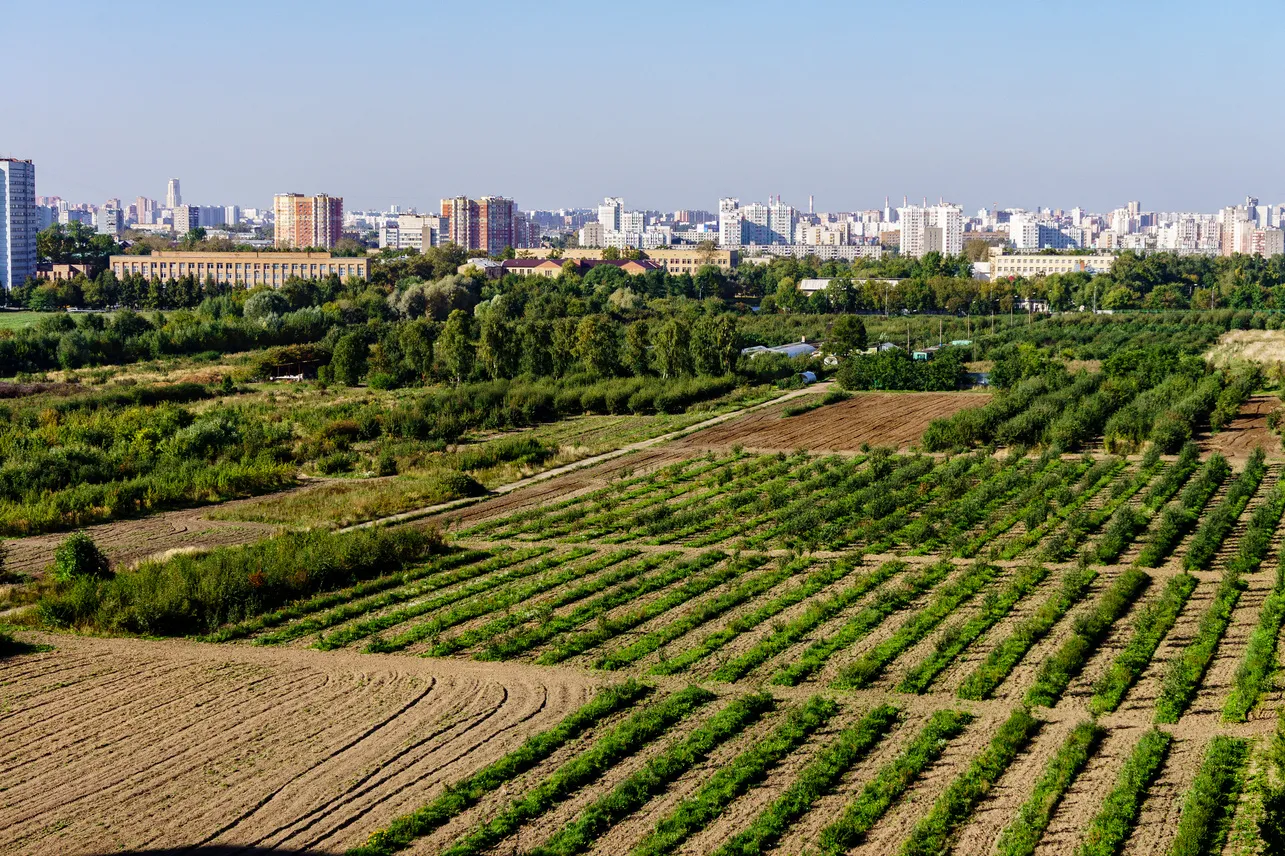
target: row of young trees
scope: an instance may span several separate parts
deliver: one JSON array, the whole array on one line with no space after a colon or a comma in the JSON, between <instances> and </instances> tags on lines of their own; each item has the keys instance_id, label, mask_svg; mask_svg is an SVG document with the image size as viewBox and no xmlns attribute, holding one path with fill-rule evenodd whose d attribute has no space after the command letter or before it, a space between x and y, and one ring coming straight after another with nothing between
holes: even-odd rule
<instances>
[{"instance_id":1,"label":"row of young trees","mask_svg":"<svg viewBox=\"0 0 1285 856\"><path fill-rule=\"evenodd\" d=\"M665 317L624 322L605 314L555 319L509 319L494 311L476 317L458 308L441 323L425 318L396 323L352 328L335 338L331 359L322 377L352 386L368 376L373 385L386 387L436 379L458 383L472 379L502 379L524 375L534 377L560 377L579 372L598 378L656 376L667 379L696 375L725 376L737 368L742 342L735 317L729 314Z\"/></svg>"}]
</instances>

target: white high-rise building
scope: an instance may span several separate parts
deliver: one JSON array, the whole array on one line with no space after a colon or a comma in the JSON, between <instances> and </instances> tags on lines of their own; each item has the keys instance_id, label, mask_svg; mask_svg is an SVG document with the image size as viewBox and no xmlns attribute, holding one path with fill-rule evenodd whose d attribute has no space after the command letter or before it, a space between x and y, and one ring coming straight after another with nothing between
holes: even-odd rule
<instances>
[{"instance_id":1,"label":"white high-rise building","mask_svg":"<svg viewBox=\"0 0 1285 856\"><path fill-rule=\"evenodd\" d=\"M770 213L769 206L755 202L746 205L739 210L742 220L742 244L763 245L772 243L769 220Z\"/></svg>"},{"instance_id":2,"label":"white high-rise building","mask_svg":"<svg viewBox=\"0 0 1285 856\"><path fill-rule=\"evenodd\" d=\"M926 254L925 241L927 226L927 214L926 209L916 206L906 206L897 209L898 221L900 228L900 240L899 251L902 256L914 258L919 258Z\"/></svg>"},{"instance_id":3,"label":"white high-rise building","mask_svg":"<svg viewBox=\"0 0 1285 856\"><path fill-rule=\"evenodd\" d=\"M944 255L958 255L962 253L963 241L963 224L962 209L953 205L942 204L930 207L909 206L897 209L901 231L900 254L918 259L930 252L938 252Z\"/></svg>"},{"instance_id":4,"label":"white high-rise building","mask_svg":"<svg viewBox=\"0 0 1285 856\"><path fill-rule=\"evenodd\" d=\"M736 248L743 244L743 221L739 205L739 200L735 198L721 198L719 202L718 218L719 224L719 245L724 248Z\"/></svg>"},{"instance_id":5,"label":"white high-rise building","mask_svg":"<svg viewBox=\"0 0 1285 856\"><path fill-rule=\"evenodd\" d=\"M180 191L180 180L177 178L171 178L168 182L166 200L166 208L173 209L182 204L182 199Z\"/></svg>"},{"instance_id":6,"label":"white high-rise building","mask_svg":"<svg viewBox=\"0 0 1285 856\"><path fill-rule=\"evenodd\" d=\"M21 285L36 273L38 220L35 203L35 170L32 161L7 158L0 158L0 287L7 290Z\"/></svg>"},{"instance_id":7,"label":"white high-rise building","mask_svg":"<svg viewBox=\"0 0 1285 856\"><path fill-rule=\"evenodd\" d=\"M116 236L122 231L124 224L123 212L117 207L103 207L98 210L96 218L96 229L99 234Z\"/></svg>"},{"instance_id":8,"label":"white high-rise building","mask_svg":"<svg viewBox=\"0 0 1285 856\"><path fill-rule=\"evenodd\" d=\"M929 216L930 224L941 231L941 243L940 252L948 256L954 256L961 255L963 251L963 226L962 209L958 206L942 204L929 209Z\"/></svg>"},{"instance_id":9,"label":"white high-rise building","mask_svg":"<svg viewBox=\"0 0 1285 856\"><path fill-rule=\"evenodd\" d=\"M604 231L622 231L623 198L617 197L607 197L598 208L598 221L603 227Z\"/></svg>"},{"instance_id":10,"label":"white high-rise building","mask_svg":"<svg viewBox=\"0 0 1285 856\"><path fill-rule=\"evenodd\" d=\"M798 219L797 212L789 205L776 201L768 206L769 244L792 244Z\"/></svg>"},{"instance_id":11,"label":"white high-rise building","mask_svg":"<svg viewBox=\"0 0 1285 856\"><path fill-rule=\"evenodd\" d=\"M639 211L622 212L619 217L619 231L631 234L641 234L645 228L645 220L643 212Z\"/></svg>"}]
</instances>

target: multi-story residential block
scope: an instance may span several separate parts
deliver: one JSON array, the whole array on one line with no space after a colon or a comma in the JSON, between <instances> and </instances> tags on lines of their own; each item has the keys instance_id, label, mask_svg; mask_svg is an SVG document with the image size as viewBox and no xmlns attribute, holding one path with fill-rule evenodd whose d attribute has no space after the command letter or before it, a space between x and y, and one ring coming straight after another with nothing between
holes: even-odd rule
<instances>
[{"instance_id":1,"label":"multi-story residential block","mask_svg":"<svg viewBox=\"0 0 1285 856\"><path fill-rule=\"evenodd\" d=\"M1251 250L1254 254L1264 257L1268 257L1285 254L1285 232L1278 228L1256 229Z\"/></svg>"},{"instance_id":2,"label":"multi-story residential block","mask_svg":"<svg viewBox=\"0 0 1285 856\"><path fill-rule=\"evenodd\" d=\"M743 219L740 212L739 199L733 198L721 198L719 202L718 220L719 224L719 245L728 249L740 247L743 243Z\"/></svg>"},{"instance_id":3,"label":"multi-story residential block","mask_svg":"<svg viewBox=\"0 0 1285 856\"><path fill-rule=\"evenodd\" d=\"M488 196L475 201L464 196L441 200L439 228L439 243L449 242L466 249L482 250L489 255L501 254L507 247L517 247L521 245L515 234L515 219L519 213L512 198Z\"/></svg>"},{"instance_id":4,"label":"multi-story residential block","mask_svg":"<svg viewBox=\"0 0 1285 856\"><path fill-rule=\"evenodd\" d=\"M119 278L129 275L139 275L146 279L174 280L188 275L202 282L211 279L218 283L250 287L258 285L282 286L288 278L318 279L332 275L346 279L353 277L363 280L369 279L369 260L364 257L334 257L328 252L193 252L158 251L148 255L119 255L109 257L110 270Z\"/></svg>"},{"instance_id":5,"label":"multi-story residential block","mask_svg":"<svg viewBox=\"0 0 1285 856\"><path fill-rule=\"evenodd\" d=\"M150 224L155 222L155 213L159 206L155 200L140 196L136 198L135 207L136 222L146 224Z\"/></svg>"},{"instance_id":6,"label":"multi-story residential block","mask_svg":"<svg viewBox=\"0 0 1285 856\"><path fill-rule=\"evenodd\" d=\"M124 213L118 208L104 207L99 209L96 220L96 228L99 234L115 236L121 232L124 226Z\"/></svg>"},{"instance_id":7,"label":"multi-story residential block","mask_svg":"<svg viewBox=\"0 0 1285 856\"><path fill-rule=\"evenodd\" d=\"M171 209L172 227L175 233L181 236L201 226L201 211L199 206L181 204Z\"/></svg>"},{"instance_id":8,"label":"multi-story residential block","mask_svg":"<svg viewBox=\"0 0 1285 856\"><path fill-rule=\"evenodd\" d=\"M459 196L441 200L440 210L441 226L445 241L466 249L481 249L480 239L479 208L478 203L465 196Z\"/></svg>"},{"instance_id":9,"label":"multi-story residential block","mask_svg":"<svg viewBox=\"0 0 1285 856\"><path fill-rule=\"evenodd\" d=\"M440 243L440 216L429 215L401 214L392 226L392 233L396 238L390 245L396 249L412 249L418 252L423 252L425 248L436 246Z\"/></svg>"},{"instance_id":10,"label":"multi-story residential block","mask_svg":"<svg viewBox=\"0 0 1285 856\"><path fill-rule=\"evenodd\" d=\"M478 202L479 216L479 230L484 243L477 248L483 249L490 255L498 255L506 249L516 246L513 231L515 208L514 201L510 198L494 196L484 196Z\"/></svg>"},{"instance_id":11,"label":"multi-story residential block","mask_svg":"<svg viewBox=\"0 0 1285 856\"><path fill-rule=\"evenodd\" d=\"M928 207L907 206L897 209L900 226L900 253L904 256L919 258L930 252L938 252L944 255L960 255L963 248L963 224L962 209L953 205L940 204Z\"/></svg>"},{"instance_id":12,"label":"multi-story residential block","mask_svg":"<svg viewBox=\"0 0 1285 856\"><path fill-rule=\"evenodd\" d=\"M173 209L182 204L182 199L180 189L180 180L177 178L170 178L167 186L166 203L166 208Z\"/></svg>"},{"instance_id":13,"label":"multi-story residential block","mask_svg":"<svg viewBox=\"0 0 1285 856\"><path fill-rule=\"evenodd\" d=\"M324 194L308 197L298 193L287 193L274 196L274 245L280 248L332 248L342 237L343 217L343 198Z\"/></svg>"},{"instance_id":14,"label":"multi-story residential block","mask_svg":"<svg viewBox=\"0 0 1285 856\"><path fill-rule=\"evenodd\" d=\"M578 242L580 247L591 248L602 248L605 244L605 231L603 226L600 222L595 221L586 223L579 229Z\"/></svg>"},{"instance_id":15,"label":"multi-story residential block","mask_svg":"<svg viewBox=\"0 0 1285 856\"><path fill-rule=\"evenodd\" d=\"M602 225L604 232L613 231L623 231L622 219L624 212L623 198L617 197L607 197L598 208L598 222Z\"/></svg>"},{"instance_id":16,"label":"multi-story residential block","mask_svg":"<svg viewBox=\"0 0 1285 856\"><path fill-rule=\"evenodd\" d=\"M35 275L37 263L37 236L39 225L35 202L35 169L32 161L0 157L0 287L7 290L21 285L30 277Z\"/></svg>"}]
</instances>

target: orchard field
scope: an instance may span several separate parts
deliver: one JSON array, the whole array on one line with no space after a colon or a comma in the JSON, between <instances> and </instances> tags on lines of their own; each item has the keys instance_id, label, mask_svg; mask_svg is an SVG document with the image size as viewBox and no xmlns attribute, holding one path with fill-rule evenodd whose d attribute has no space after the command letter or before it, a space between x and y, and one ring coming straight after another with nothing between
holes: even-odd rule
<instances>
[{"instance_id":1,"label":"orchard field","mask_svg":"<svg viewBox=\"0 0 1285 856\"><path fill-rule=\"evenodd\" d=\"M333 534L281 533L257 544L157 559L107 579L46 586L35 608L47 630L21 639L55 648L0 660L6 707L0 718L0 852L103 852L196 843L308 853L524 854L1252 854L1281 852L1285 799L1279 638L1285 616L1285 474L1269 377L1243 364L1215 371L1188 351L1158 348L1102 354L1098 371L1068 373L1044 341L1001 357L1002 392L815 394L816 408L776 404L691 434L399 526ZM119 727L122 713L149 722L139 734ZM188 637L165 642L92 636Z\"/></svg>"}]
</instances>

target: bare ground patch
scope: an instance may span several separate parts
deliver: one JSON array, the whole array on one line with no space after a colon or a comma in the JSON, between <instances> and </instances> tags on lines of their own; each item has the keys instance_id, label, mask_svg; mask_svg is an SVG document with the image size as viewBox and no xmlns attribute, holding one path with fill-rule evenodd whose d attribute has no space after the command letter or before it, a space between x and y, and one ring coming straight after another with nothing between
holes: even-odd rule
<instances>
[{"instance_id":1,"label":"bare ground patch","mask_svg":"<svg viewBox=\"0 0 1285 856\"><path fill-rule=\"evenodd\" d=\"M549 728L588 700L600 682L567 670L273 649L56 637L52 652L0 661L0 779L8 785L0 796L0 853L88 853L209 843L342 850L436 795L448 781L456 781L515 748L532 733Z\"/></svg>"},{"instance_id":2,"label":"bare ground patch","mask_svg":"<svg viewBox=\"0 0 1285 856\"><path fill-rule=\"evenodd\" d=\"M951 415L965 408L983 406L989 399L989 394L972 392L923 393L857 393L851 399L790 417L781 416L782 406L769 407L693 434L676 444L689 448L722 450L738 445L752 451L792 451L798 449L818 451L856 452L864 445L907 448L918 443L930 421Z\"/></svg>"}]
</instances>

